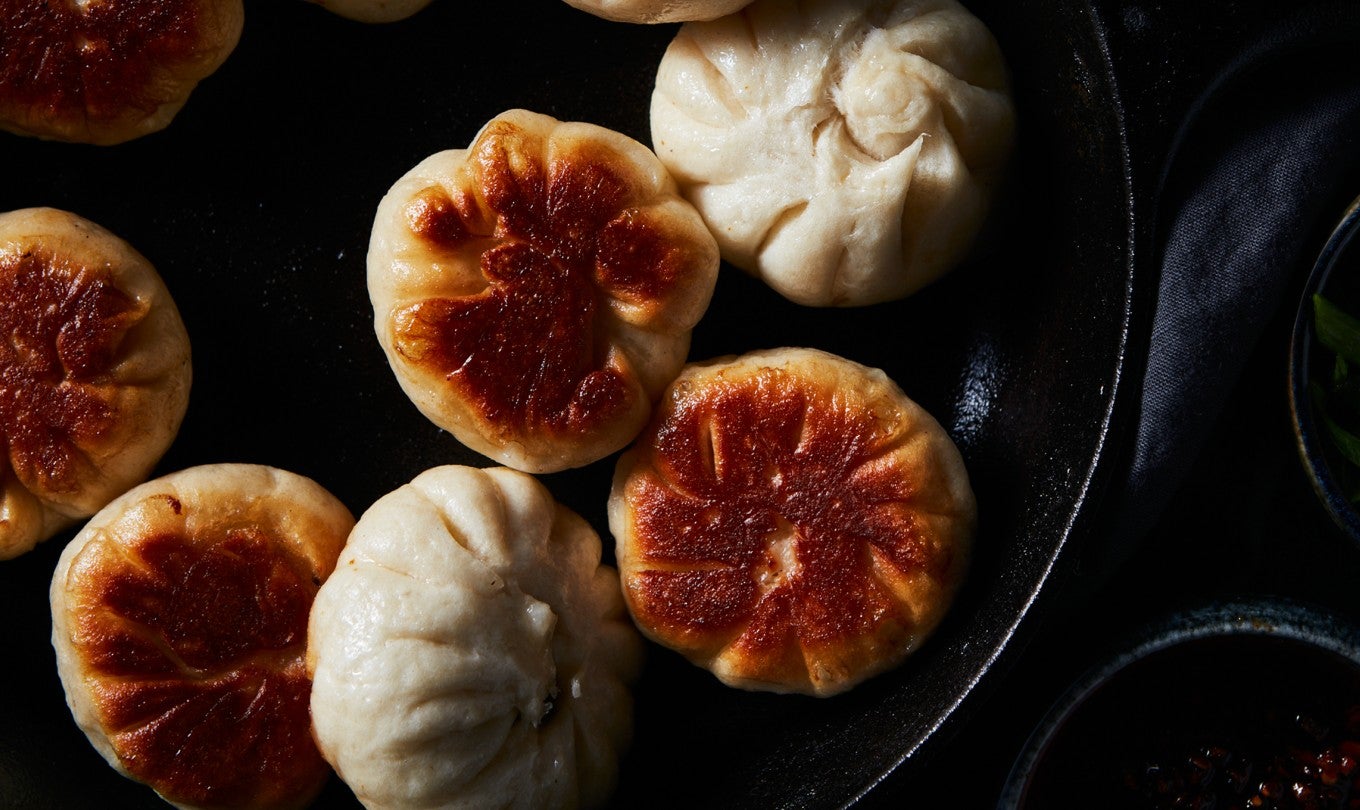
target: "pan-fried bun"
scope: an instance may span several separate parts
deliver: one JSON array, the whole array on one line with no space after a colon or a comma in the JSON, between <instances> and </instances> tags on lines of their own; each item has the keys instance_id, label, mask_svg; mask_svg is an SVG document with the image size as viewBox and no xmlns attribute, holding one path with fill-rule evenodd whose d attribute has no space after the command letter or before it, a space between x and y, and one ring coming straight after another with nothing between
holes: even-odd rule
<instances>
[{"instance_id":1,"label":"pan-fried bun","mask_svg":"<svg viewBox=\"0 0 1360 810\"><path fill-rule=\"evenodd\" d=\"M0 4L0 130L43 138L106 145L120 143L165 128L185 103L195 86L219 67L236 46L243 26L243 0L3 0Z\"/></svg>"},{"instance_id":2,"label":"pan-fried bun","mask_svg":"<svg viewBox=\"0 0 1360 810\"><path fill-rule=\"evenodd\" d=\"M171 296L149 262L124 241L94 223L67 212L43 208L0 213L0 330L8 339L0 341L0 547L0 559L17 556L79 518L89 516L125 490L145 479L174 439L187 407L191 376L189 339Z\"/></svg>"},{"instance_id":3,"label":"pan-fried bun","mask_svg":"<svg viewBox=\"0 0 1360 810\"><path fill-rule=\"evenodd\" d=\"M632 736L630 685L640 665L641 641L623 609L615 569L601 563L601 540L584 520L561 505L532 476L507 469L448 466L431 469L376 502L358 521L333 577L321 589L311 615L309 661L315 682L312 706L316 736L323 753L368 808L461 807L562 808L603 804L615 783L619 756Z\"/></svg>"},{"instance_id":4,"label":"pan-fried bun","mask_svg":"<svg viewBox=\"0 0 1360 810\"><path fill-rule=\"evenodd\" d=\"M305 665L306 627L315 592L330 573L354 521L347 508L315 482L292 473L256 465L222 464L191 468L138 486L102 509L62 553L51 584L53 639L59 674L74 718L99 753L117 770L150 786L174 805L191 808L300 808L314 797L330 773L312 741L308 708L311 686Z\"/></svg>"},{"instance_id":5,"label":"pan-fried bun","mask_svg":"<svg viewBox=\"0 0 1360 810\"><path fill-rule=\"evenodd\" d=\"M715 21L684 24L660 61L651 108L652 139L658 154L714 232L725 260L757 276L790 300L807 305L856 306L900 298L924 286L958 264L971 249L1001 181L1012 144L1014 111L1001 52L987 27L954 0L758 0L738 13Z\"/></svg>"},{"instance_id":6,"label":"pan-fried bun","mask_svg":"<svg viewBox=\"0 0 1360 810\"><path fill-rule=\"evenodd\" d=\"M718 266L717 246L693 208L680 198L667 172L647 148L624 135L587 123L564 123L536 113L513 109L487 123L469 149L441 152L426 159L397 182L379 205L368 255L368 283L379 341L402 388L426 416L477 452L526 472L551 472L592 462L624 447L644 425L654 399L685 362L692 329L710 303Z\"/></svg>"},{"instance_id":7,"label":"pan-fried bun","mask_svg":"<svg viewBox=\"0 0 1360 810\"><path fill-rule=\"evenodd\" d=\"M609 519L628 608L645 634L709 669L726 684L749 689L831 696L900 663L940 623L964 574L975 522L975 503L960 454L941 426L882 373L836 356L808 349L779 349L687 367L663 399L653 423L619 462L609 503Z\"/></svg>"}]
</instances>

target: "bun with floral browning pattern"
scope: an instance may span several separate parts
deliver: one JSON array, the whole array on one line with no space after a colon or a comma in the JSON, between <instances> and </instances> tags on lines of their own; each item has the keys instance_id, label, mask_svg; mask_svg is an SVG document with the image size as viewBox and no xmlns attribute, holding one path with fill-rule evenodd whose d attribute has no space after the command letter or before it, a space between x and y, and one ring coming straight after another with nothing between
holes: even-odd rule
<instances>
[{"instance_id":1,"label":"bun with floral browning pattern","mask_svg":"<svg viewBox=\"0 0 1360 810\"><path fill-rule=\"evenodd\" d=\"M150 263L124 241L98 225L68 212L40 207L0 214L0 330L9 338L0 342L0 501L0 559L17 556L82 517L92 515L113 498L145 479L174 439L187 408L191 375L190 344L172 297Z\"/></svg>"},{"instance_id":2,"label":"bun with floral browning pattern","mask_svg":"<svg viewBox=\"0 0 1360 810\"><path fill-rule=\"evenodd\" d=\"M354 521L347 508L314 481L292 473L258 465L220 464L187 469L136 487L101 510L63 552L52 580L53 645L67 701L77 722L95 748L116 770L151 787L169 802L183 808L302 808L317 794L331 772L312 741L309 707L311 684L305 666L307 622L317 589L330 573Z\"/></svg>"},{"instance_id":3,"label":"bun with floral browning pattern","mask_svg":"<svg viewBox=\"0 0 1360 810\"><path fill-rule=\"evenodd\" d=\"M102 145L118 144L165 128L184 105L197 84L217 70L235 48L243 28L243 0L0 0L0 129L22 135Z\"/></svg>"},{"instance_id":4,"label":"bun with floral browning pattern","mask_svg":"<svg viewBox=\"0 0 1360 810\"><path fill-rule=\"evenodd\" d=\"M584 465L623 448L644 426L654 400L685 362L692 329L710 303L718 266L717 246L693 207L680 198L666 170L647 148L619 133L586 123L566 123L520 109L497 116L480 131L470 148L433 154L398 181L378 207L368 259L368 284L378 338L403 389L425 415L469 447L505 465L528 472L548 472Z\"/></svg>"},{"instance_id":5,"label":"bun with floral browning pattern","mask_svg":"<svg viewBox=\"0 0 1360 810\"><path fill-rule=\"evenodd\" d=\"M961 456L941 426L882 373L830 354L808 349L779 349L687 367L663 398L653 423L618 463L608 515L627 604L643 633L709 669L725 683L743 688L824 696L837 694L902 662L940 623L965 573L975 522L975 504Z\"/></svg>"}]
</instances>

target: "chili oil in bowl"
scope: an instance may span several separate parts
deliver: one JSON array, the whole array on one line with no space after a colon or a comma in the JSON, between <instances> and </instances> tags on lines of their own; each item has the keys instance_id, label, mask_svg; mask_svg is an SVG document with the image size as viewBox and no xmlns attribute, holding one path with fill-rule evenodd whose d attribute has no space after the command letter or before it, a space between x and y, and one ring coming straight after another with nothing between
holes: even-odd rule
<instances>
[{"instance_id":1,"label":"chili oil in bowl","mask_svg":"<svg viewBox=\"0 0 1360 810\"><path fill-rule=\"evenodd\" d=\"M1089 808L1156 810L1164 808L1242 808L1314 810L1360 808L1360 629L1319 609L1292 602L1259 600L1216 605L1178 614L1158 624L1075 683L1042 720L1015 763L998 806L1006 810Z\"/></svg>"}]
</instances>

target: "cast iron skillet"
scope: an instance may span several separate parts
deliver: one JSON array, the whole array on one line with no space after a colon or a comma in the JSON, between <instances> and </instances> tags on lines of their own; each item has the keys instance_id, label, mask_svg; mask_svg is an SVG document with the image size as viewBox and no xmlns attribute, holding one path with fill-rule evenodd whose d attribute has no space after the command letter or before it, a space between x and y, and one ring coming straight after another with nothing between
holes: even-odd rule
<instances>
[{"instance_id":1,"label":"cast iron skillet","mask_svg":"<svg viewBox=\"0 0 1360 810\"><path fill-rule=\"evenodd\" d=\"M657 63L675 28L610 24L551 0L526 3L512 15L500 4L441 0L408 22L375 28L345 21L297 0L249 2L242 44L219 72L202 85L167 131L115 148L92 148L1 136L0 211L42 204L72 210L119 233L153 261L177 300L193 341L195 382L185 425L159 472L214 462L262 462L314 477L358 512L428 467L450 463L487 464L422 418L401 393L373 336L363 262L374 206L392 182L430 152L466 145L484 121L512 106L604 125L650 144L646 109ZM993 28L1012 66L1021 124L1014 180L978 256L951 276L906 301L857 310L816 310L794 306L732 268L725 267L711 308L693 337L692 359L787 345L810 345L884 369L945 425L962 448L981 507L975 563L955 608L934 638L901 668L830 701L738 692L655 646L637 690L636 740L624 764L617 805L809 807L846 804L914 756L997 659L1092 505L1092 492L1111 453L1135 301L1124 131L1096 16L1079 0L1016 4L995 0L971 5ZM157 806L155 795L113 773L86 742L64 705L49 641L47 582L68 531L23 558L0 565L5 666L0 668L0 805L64 807ZM604 516L613 458L542 479L558 498L587 518L611 545ZM352 807L349 792L335 779L320 804Z\"/></svg>"}]
</instances>

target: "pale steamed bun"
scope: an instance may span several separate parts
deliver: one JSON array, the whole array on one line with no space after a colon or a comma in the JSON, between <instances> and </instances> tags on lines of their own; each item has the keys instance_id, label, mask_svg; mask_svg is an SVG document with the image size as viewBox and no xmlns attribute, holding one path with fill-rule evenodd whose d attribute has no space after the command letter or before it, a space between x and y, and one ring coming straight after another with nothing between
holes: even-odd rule
<instances>
[{"instance_id":1,"label":"pale steamed bun","mask_svg":"<svg viewBox=\"0 0 1360 810\"><path fill-rule=\"evenodd\" d=\"M641 642L625 614L614 569L600 564L601 542L587 523L555 501L531 476L502 468L441 467L428 471L377 502L361 519L313 608L309 638L314 728L323 754L366 807L568 807L601 803L613 789L619 754L631 737L631 699L628 686L638 671Z\"/></svg>"},{"instance_id":2,"label":"pale steamed bun","mask_svg":"<svg viewBox=\"0 0 1360 810\"><path fill-rule=\"evenodd\" d=\"M1014 114L1000 51L985 25L953 0L814 0L804 3L760 0L737 14L710 22L685 24L665 53L658 72L651 110L652 138L657 153L714 232L726 260L758 276L787 298L809 305L861 305L903 297L940 276L964 257L983 221L1011 147Z\"/></svg>"}]
</instances>

